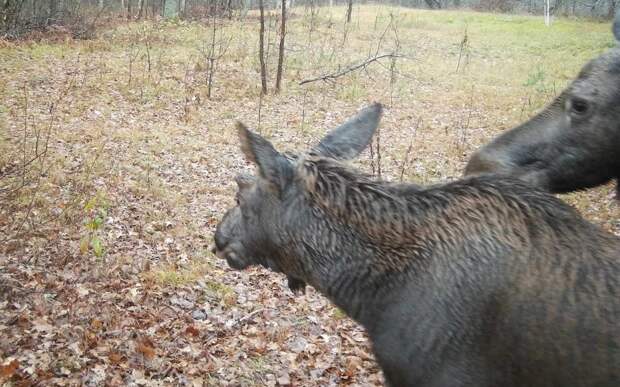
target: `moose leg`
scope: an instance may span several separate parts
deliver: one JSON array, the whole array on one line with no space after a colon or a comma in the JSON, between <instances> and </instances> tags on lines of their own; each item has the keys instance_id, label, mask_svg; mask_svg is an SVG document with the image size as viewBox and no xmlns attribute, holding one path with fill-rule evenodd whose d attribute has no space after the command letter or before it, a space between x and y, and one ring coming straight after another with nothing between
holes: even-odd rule
<instances>
[{"instance_id":1,"label":"moose leg","mask_svg":"<svg viewBox=\"0 0 620 387\"><path fill-rule=\"evenodd\" d=\"M302 294L306 293L305 292L306 283L303 281L298 279L291 276L287 276L288 286L291 291L295 294L297 295Z\"/></svg>"}]
</instances>

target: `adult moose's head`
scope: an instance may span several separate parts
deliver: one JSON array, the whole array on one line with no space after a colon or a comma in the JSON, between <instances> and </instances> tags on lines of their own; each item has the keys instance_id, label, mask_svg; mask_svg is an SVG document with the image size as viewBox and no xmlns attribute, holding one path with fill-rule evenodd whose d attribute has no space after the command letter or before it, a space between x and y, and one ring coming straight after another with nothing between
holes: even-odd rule
<instances>
[{"instance_id":1,"label":"adult moose's head","mask_svg":"<svg viewBox=\"0 0 620 387\"><path fill-rule=\"evenodd\" d=\"M259 177L242 174L236 178L238 189L236 200L238 204L227 212L216 230L214 252L229 263L233 269L242 269L254 265L262 265L278 272L287 273L289 287L294 291L304 290L304 267L298 267L299 263L290 261L287 256L282 256L288 233L283 226L282 221L302 224L308 220L307 214L300 210L304 206L298 206L303 187L298 187L294 174L294 161L298 156L285 155L277 152L269 142L248 130L243 124L238 123L238 130L243 152L247 158L258 166ZM313 148L306 154L341 160L353 159L368 145L380 121L382 110L381 104L374 104L363 110L343 124L329 133Z\"/></svg>"},{"instance_id":2,"label":"adult moose's head","mask_svg":"<svg viewBox=\"0 0 620 387\"><path fill-rule=\"evenodd\" d=\"M597 57L584 66L578 76L553 102L537 115L525 123L504 133L482 148L470 158L464 174L496 173L512 175L546 190L556 193L562 193L594 187L620 177L620 47L618 46ZM612 28L615 37L620 43L620 12ZM620 197L620 182L617 190Z\"/></svg>"}]
</instances>

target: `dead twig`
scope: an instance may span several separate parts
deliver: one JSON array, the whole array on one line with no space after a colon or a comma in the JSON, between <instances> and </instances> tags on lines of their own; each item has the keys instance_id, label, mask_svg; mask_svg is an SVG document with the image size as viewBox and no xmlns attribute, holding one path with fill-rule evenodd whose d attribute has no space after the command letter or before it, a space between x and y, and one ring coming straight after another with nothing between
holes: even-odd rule
<instances>
[{"instance_id":1,"label":"dead twig","mask_svg":"<svg viewBox=\"0 0 620 387\"><path fill-rule=\"evenodd\" d=\"M412 128L411 135L411 139L408 147L406 151L401 165L400 172L400 180L402 183L404 176L405 171L410 161L409 157L413 148L413 144L419 127L420 127L422 120L420 116L416 123Z\"/></svg>"},{"instance_id":2,"label":"dead twig","mask_svg":"<svg viewBox=\"0 0 620 387\"><path fill-rule=\"evenodd\" d=\"M259 308L248 314L236 320L235 320L230 324L229 328L232 328L240 324L245 321L249 320L258 314L263 312L266 308Z\"/></svg>"},{"instance_id":3,"label":"dead twig","mask_svg":"<svg viewBox=\"0 0 620 387\"><path fill-rule=\"evenodd\" d=\"M299 85L303 85L309 83L317 81L332 81L347 74L357 70L366 68L370 64L385 58L395 58L402 57L401 55L393 53L387 53L389 54L376 55L373 57L367 59L361 63L355 65L334 73L322 75L318 77L303 80L299 82Z\"/></svg>"}]
</instances>

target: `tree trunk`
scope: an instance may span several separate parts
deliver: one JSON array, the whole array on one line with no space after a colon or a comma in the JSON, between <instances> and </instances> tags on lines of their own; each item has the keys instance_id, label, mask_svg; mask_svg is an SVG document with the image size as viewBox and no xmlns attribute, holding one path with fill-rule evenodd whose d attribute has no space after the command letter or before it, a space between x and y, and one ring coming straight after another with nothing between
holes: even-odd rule
<instances>
[{"instance_id":1,"label":"tree trunk","mask_svg":"<svg viewBox=\"0 0 620 387\"><path fill-rule=\"evenodd\" d=\"M138 15L138 20L142 19L145 9L145 4L146 0L140 0L140 7Z\"/></svg>"},{"instance_id":2,"label":"tree trunk","mask_svg":"<svg viewBox=\"0 0 620 387\"><path fill-rule=\"evenodd\" d=\"M131 12L132 0L127 0L127 18L128 20L132 18Z\"/></svg>"},{"instance_id":3,"label":"tree trunk","mask_svg":"<svg viewBox=\"0 0 620 387\"><path fill-rule=\"evenodd\" d=\"M608 16L609 19L613 19L615 17L616 9L616 0L607 0L609 1Z\"/></svg>"},{"instance_id":4,"label":"tree trunk","mask_svg":"<svg viewBox=\"0 0 620 387\"><path fill-rule=\"evenodd\" d=\"M281 82L283 70L284 53L285 47L286 23L286 4L287 0L281 0L282 5L281 14L281 30L279 50L278 66L277 71L275 89L276 87L276 93L279 93L281 88Z\"/></svg>"},{"instance_id":5,"label":"tree trunk","mask_svg":"<svg viewBox=\"0 0 620 387\"><path fill-rule=\"evenodd\" d=\"M179 16L183 19L185 19L186 15L186 0L179 0L178 7L179 7L178 12L179 10Z\"/></svg>"},{"instance_id":6,"label":"tree trunk","mask_svg":"<svg viewBox=\"0 0 620 387\"><path fill-rule=\"evenodd\" d=\"M353 4L353 0L348 0L348 2L346 16L347 23L351 23Z\"/></svg>"},{"instance_id":7,"label":"tree trunk","mask_svg":"<svg viewBox=\"0 0 620 387\"><path fill-rule=\"evenodd\" d=\"M54 24L58 11L57 1L51 1L50 4L50 9L49 16L47 19L45 24Z\"/></svg>"},{"instance_id":8,"label":"tree trunk","mask_svg":"<svg viewBox=\"0 0 620 387\"><path fill-rule=\"evenodd\" d=\"M261 76L262 94L267 94L267 79L265 57L264 46L265 24L264 9L264 5L263 0L259 0L260 18L260 23L259 46L259 55L261 71Z\"/></svg>"},{"instance_id":9,"label":"tree trunk","mask_svg":"<svg viewBox=\"0 0 620 387\"><path fill-rule=\"evenodd\" d=\"M208 87L207 92L207 96L210 100L212 94L213 76L214 76L216 61L216 44L217 22L216 18L218 13L217 5L218 7L217 1L214 1L214 8L212 11L212 33L211 46L208 61L209 65L208 82L207 80Z\"/></svg>"},{"instance_id":10,"label":"tree trunk","mask_svg":"<svg viewBox=\"0 0 620 387\"><path fill-rule=\"evenodd\" d=\"M431 10L432 9L441 9L441 5L438 0L425 0L425 2Z\"/></svg>"}]
</instances>

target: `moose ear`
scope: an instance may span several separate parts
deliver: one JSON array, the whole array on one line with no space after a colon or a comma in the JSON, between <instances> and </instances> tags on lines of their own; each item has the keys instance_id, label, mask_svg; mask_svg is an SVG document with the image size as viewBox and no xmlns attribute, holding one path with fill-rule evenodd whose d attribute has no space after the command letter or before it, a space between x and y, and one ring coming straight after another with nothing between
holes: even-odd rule
<instances>
[{"instance_id":1,"label":"moose ear","mask_svg":"<svg viewBox=\"0 0 620 387\"><path fill-rule=\"evenodd\" d=\"M248 160L254 163L258 166L261 177L272 183L278 191L282 191L292 176L292 169L290 163L285 157L275 150L272 144L261 136L252 132L241 122L237 122L237 129L241 145L241 149ZM237 181L239 185L243 184Z\"/></svg>"},{"instance_id":2,"label":"moose ear","mask_svg":"<svg viewBox=\"0 0 620 387\"><path fill-rule=\"evenodd\" d=\"M616 14L615 20L613 26L613 32L615 37L618 42L620 42L620 12L619 10Z\"/></svg>"},{"instance_id":3,"label":"moose ear","mask_svg":"<svg viewBox=\"0 0 620 387\"><path fill-rule=\"evenodd\" d=\"M377 102L361 111L342 125L328 133L313 150L315 152L323 156L343 160L349 160L359 155L366 147L370 142L378 126L382 113L382 105Z\"/></svg>"}]
</instances>

